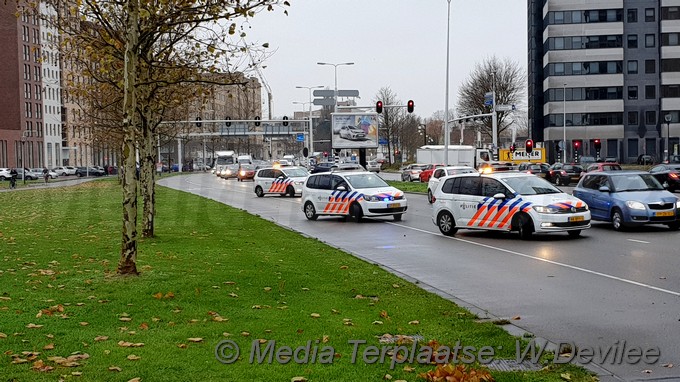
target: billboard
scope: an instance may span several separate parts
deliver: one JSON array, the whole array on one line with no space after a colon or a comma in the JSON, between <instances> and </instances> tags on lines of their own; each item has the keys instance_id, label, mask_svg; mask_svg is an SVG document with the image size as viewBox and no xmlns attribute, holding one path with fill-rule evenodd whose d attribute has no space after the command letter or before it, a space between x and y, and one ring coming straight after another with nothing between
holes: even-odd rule
<instances>
[{"instance_id":1,"label":"billboard","mask_svg":"<svg viewBox=\"0 0 680 382\"><path fill-rule=\"evenodd\" d=\"M331 113L332 123L332 149L378 148L378 113Z\"/></svg>"}]
</instances>

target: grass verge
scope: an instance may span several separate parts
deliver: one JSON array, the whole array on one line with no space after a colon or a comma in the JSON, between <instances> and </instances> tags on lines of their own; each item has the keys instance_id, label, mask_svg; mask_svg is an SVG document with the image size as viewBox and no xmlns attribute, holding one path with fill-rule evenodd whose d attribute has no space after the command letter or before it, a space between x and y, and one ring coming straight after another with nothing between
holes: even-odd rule
<instances>
[{"instance_id":1,"label":"grass verge","mask_svg":"<svg viewBox=\"0 0 680 382\"><path fill-rule=\"evenodd\" d=\"M515 339L492 323L477 323L470 313L379 268L333 248L236 209L197 196L162 188L158 189L157 237L139 241L138 267L142 273L140 277L120 277L115 275L120 239L120 191L115 180L104 180L61 189L40 189L0 194L4 205L13 206L0 219L0 372L6 381L126 381L136 378L146 381L288 381L300 375L310 381L379 381L389 374L396 380L417 381L417 374L433 369L433 365L397 364L392 370L389 355L384 362L365 362L362 356L369 345L385 349L379 338L417 335L444 345L491 346L497 357L515 359ZM252 347L266 348L269 340L276 340L276 350L285 345L293 348L309 344L321 354L326 346L335 348L331 364L298 364L290 356L279 358L286 364L248 362ZM566 372L572 381L592 381L592 377L577 367L550 365L538 372L491 372L497 381L560 381ZM241 348L240 358L230 365L216 361L215 346L222 340L231 340ZM354 348L348 341L361 339L356 363L350 362Z\"/></svg>"}]
</instances>

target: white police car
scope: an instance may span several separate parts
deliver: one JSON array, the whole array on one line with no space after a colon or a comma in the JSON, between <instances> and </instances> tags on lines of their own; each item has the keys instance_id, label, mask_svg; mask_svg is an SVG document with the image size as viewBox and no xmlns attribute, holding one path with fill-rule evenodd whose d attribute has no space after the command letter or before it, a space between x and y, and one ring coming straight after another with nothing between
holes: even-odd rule
<instances>
[{"instance_id":1,"label":"white police car","mask_svg":"<svg viewBox=\"0 0 680 382\"><path fill-rule=\"evenodd\" d=\"M267 168L259 169L255 175L254 180L254 192L258 197L262 197L267 194L278 194L282 196L294 196L302 193L302 187L306 178L309 174L307 170L301 167L283 167L279 168Z\"/></svg>"},{"instance_id":2,"label":"white police car","mask_svg":"<svg viewBox=\"0 0 680 382\"><path fill-rule=\"evenodd\" d=\"M545 180L534 175L522 173L503 172L490 174L461 174L442 178L434 196L432 219L443 235L452 236L460 229L472 229L506 231L517 231L522 239L528 239L534 233L566 232L572 237L578 237L582 230L590 227L591 214L587 205L579 199L563 192Z\"/></svg>"},{"instance_id":3,"label":"white police car","mask_svg":"<svg viewBox=\"0 0 680 382\"><path fill-rule=\"evenodd\" d=\"M348 216L359 222L364 217L392 216L395 221L400 221L407 208L407 200L403 192L389 185L375 173L364 171L334 171L322 173L312 174L307 178L302 191L302 209L307 219L315 220L321 215Z\"/></svg>"}]
</instances>

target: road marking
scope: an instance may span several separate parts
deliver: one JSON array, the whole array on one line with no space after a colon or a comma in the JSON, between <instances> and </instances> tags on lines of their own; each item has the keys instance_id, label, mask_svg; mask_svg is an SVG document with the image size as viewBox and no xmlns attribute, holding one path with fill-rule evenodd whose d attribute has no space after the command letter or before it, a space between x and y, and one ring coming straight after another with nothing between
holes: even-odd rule
<instances>
[{"instance_id":1,"label":"road marking","mask_svg":"<svg viewBox=\"0 0 680 382\"><path fill-rule=\"evenodd\" d=\"M650 244L650 242L641 240L631 239L627 239L628 241L640 243L646 244Z\"/></svg>"},{"instance_id":2,"label":"road marking","mask_svg":"<svg viewBox=\"0 0 680 382\"><path fill-rule=\"evenodd\" d=\"M618 281L637 286L668 294L673 296L680 297L680 292L670 290L661 288L651 285L631 280L600 272L568 264L542 258L490 245L454 237L443 236L438 233L425 230L391 222L384 222L386 223L427 234L457 241L506 253L555 265L599 276Z\"/></svg>"}]
</instances>

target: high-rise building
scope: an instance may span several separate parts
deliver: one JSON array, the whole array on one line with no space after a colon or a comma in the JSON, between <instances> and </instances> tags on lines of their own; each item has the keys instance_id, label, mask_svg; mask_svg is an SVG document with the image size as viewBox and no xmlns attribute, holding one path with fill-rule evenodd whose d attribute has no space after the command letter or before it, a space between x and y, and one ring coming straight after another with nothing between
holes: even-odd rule
<instances>
[{"instance_id":1,"label":"high-rise building","mask_svg":"<svg viewBox=\"0 0 680 382\"><path fill-rule=\"evenodd\" d=\"M602 0L598 1L578 0L528 0L529 104L530 128L533 140L544 141L552 160L564 159L558 156L558 147L566 148L566 161L572 161L576 155L596 156L595 139L601 142L600 157L613 157L626 163L635 162L640 155L650 155L657 160L664 160L667 138L671 154L678 151L678 137L680 133L680 0ZM566 144L560 143L566 136Z\"/></svg>"}]
</instances>

